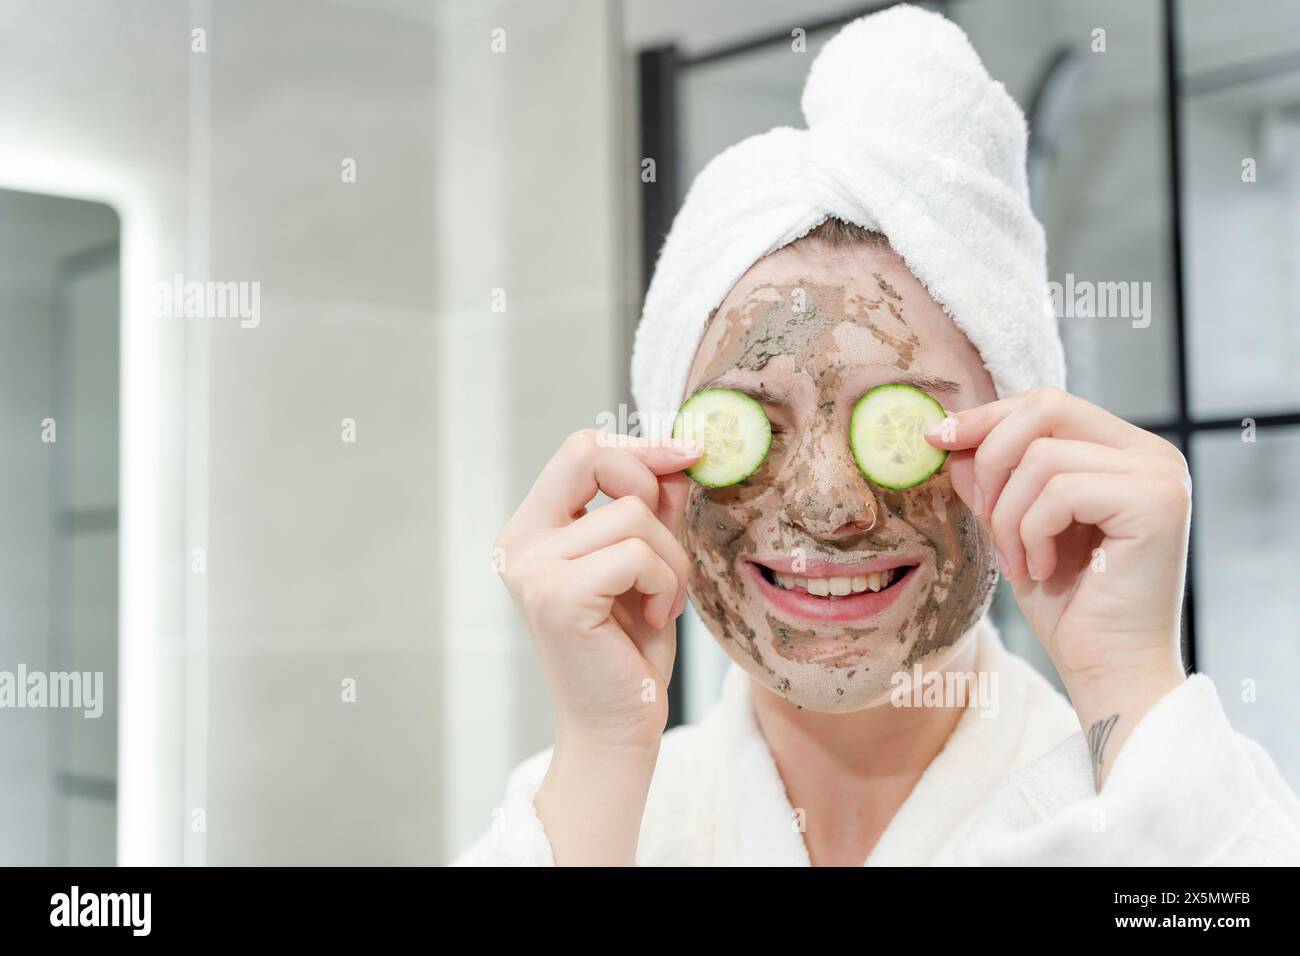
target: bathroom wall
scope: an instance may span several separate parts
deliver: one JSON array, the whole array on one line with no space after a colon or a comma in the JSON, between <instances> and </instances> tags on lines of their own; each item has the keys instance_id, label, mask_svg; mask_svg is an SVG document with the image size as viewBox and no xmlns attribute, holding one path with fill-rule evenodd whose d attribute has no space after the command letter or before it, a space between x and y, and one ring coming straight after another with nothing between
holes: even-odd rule
<instances>
[{"instance_id":1,"label":"bathroom wall","mask_svg":"<svg viewBox=\"0 0 1300 956\"><path fill-rule=\"evenodd\" d=\"M549 713L529 648L491 565L492 538L561 437L618 404L622 377L613 361L626 325L619 171L622 127L617 9L594 0L542 8L531 3L326 2L8 2L0 6L0 187L105 200L123 217L122 565L118 852L123 863L442 863L490 824L508 768L549 739ZM162 319L150 307L155 283L185 278L257 285L261 313L255 325L236 315Z\"/></svg>"}]
</instances>

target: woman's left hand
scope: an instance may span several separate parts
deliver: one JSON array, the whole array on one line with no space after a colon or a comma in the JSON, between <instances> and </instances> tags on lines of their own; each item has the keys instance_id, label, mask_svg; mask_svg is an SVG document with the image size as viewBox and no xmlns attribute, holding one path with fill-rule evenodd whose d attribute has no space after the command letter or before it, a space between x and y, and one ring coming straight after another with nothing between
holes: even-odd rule
<instances>
[{"instance_id":1,"label":"woman's left hand","mask_svg":"<svg viewBox=\"0 0 1300 956\"><path fill-rule=\"evenodd\" d=\"M1153 703L1184 679L1180 648L1180 623L1191 506L1191 485L1185 459L1174 445L1062 390L1040 389L954 414L926 434L932 445L950 450L949 466L954 488L991 534L1004 576L1008 578L1021 610L1061 675L1085 728L1103 744L1092 753L1098 785L1127 731Z\"/></svg>"}]
</instances>

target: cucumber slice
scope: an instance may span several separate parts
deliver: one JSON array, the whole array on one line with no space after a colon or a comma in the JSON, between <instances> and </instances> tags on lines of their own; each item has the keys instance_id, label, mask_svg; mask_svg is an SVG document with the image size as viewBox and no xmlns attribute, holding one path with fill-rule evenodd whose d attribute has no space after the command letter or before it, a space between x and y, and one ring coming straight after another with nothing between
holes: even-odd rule
<instances>
[{"instance_id":1,"label":"cucumber slice","mask_svg":"<svg viewBox=\"0 0 1300 956\"><path fill-rule=\"evenodd\" d=\"M701 441L704 447L703 455L685 472L698 483L708 488L720 488L739 483L754 473L766 459L771 443L771 426L763 406L748 395L729 389L706 389L689 398L678 411L673 430L673 438Z\"/></svg>"},{"instance_id":2,"label":"cucumber slice","mask_svg":"<svg viewBox=\"0 0 1300 956\"><path fill-rule=\"evenodd\" d=\"M926 428L946 418L946 411L932 396L912 386L900 384L885 384L869 390L855 403L850 422L850 444L857 465L867 479L876 485L895 490L902 490L921 484L937 472L945 461L948 453L929 444L922 435Z\"/></svg>"}]
</instances>

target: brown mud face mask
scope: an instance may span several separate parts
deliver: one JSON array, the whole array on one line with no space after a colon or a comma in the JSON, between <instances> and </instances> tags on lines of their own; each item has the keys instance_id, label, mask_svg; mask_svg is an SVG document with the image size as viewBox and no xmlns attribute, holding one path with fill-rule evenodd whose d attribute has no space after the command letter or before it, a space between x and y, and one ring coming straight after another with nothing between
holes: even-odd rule
<instances>
[{"instance_id":1,"label":"brown mud face mask","mask_svg":"<svg viewBox=\"0 0 1300 956\"><path fill-rule=\"evenodd\" d=\"M998 577L992 547L985 531L954 491L945 470L918 487L896 492L870 485L853 462L846 436L845 378L869 363L913 373L926 347L906 317L906 304L891 284L877 274L878 296L805 280L794 285L762 285L721 318L722 326L700 346L704 367L694 383L742 373L769 407L796 405L791 396L801 389L803 414L774 410L772 447L766 463L741 484L719 489L692 487L680 538L694 561L689 583L691 598L705 623L734 660L767 686L798 705L821 711L850 710L869 705L890 693L893 675L955 644L985 613ZM838 564L906 553L917 561L897 587L904 588L886 612L855 623L795 622L777 614L762 592L752 558L795 555Z\"/></svg>"}]
</instances>

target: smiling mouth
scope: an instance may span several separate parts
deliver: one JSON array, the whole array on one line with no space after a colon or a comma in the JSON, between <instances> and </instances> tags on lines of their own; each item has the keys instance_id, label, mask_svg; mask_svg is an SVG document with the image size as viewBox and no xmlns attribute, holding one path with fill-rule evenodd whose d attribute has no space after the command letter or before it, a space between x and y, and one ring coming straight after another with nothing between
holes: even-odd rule
<instances>
[{"instance_id":1,"label":"smiling mouth","mask_svg":"<svg viewBox=\"0 0 1300 956\"><path fill-rule=\"evenodd\" d=\"M808 561L799 574L793 570L793 562L782 559L778 561L783 567L772 567L758 560L750 559L745 562L760 592L772 608L782 617L816 624L843 625L866 621L883 613L895 604L917 574L919 565L899 562L887 567L888 561L863 562L856 565L839 565L832 562Z\"/></svg>"},{"instance_id":2,"label":"smiling mouth","mask_svg":"<svg viewBox=\"0 0 1300 956\"><path fill-rule=\"evenodd\" d=\"M878 593L898 584L916 566L908 565L888 569L863 575L823 576L810 577L783 573L755 562L760 574L767 583L789 591L803 592L811 596L833 600L867 592Z\"/></svg>"}]
</instances>

